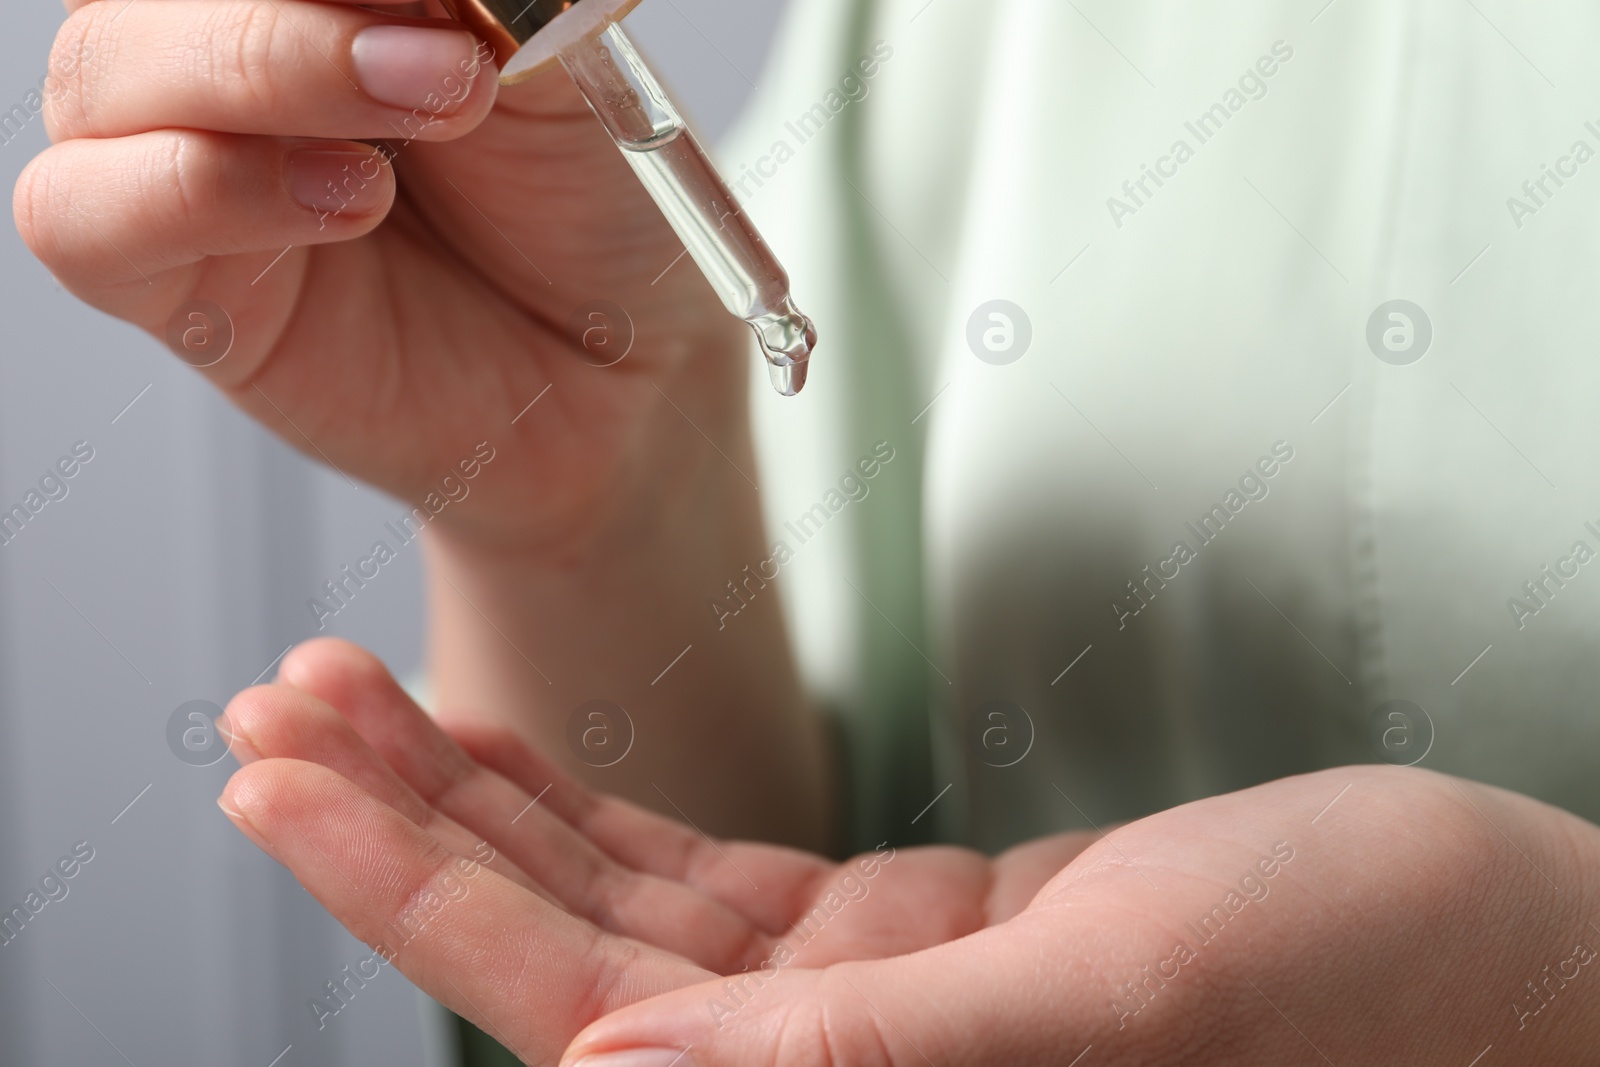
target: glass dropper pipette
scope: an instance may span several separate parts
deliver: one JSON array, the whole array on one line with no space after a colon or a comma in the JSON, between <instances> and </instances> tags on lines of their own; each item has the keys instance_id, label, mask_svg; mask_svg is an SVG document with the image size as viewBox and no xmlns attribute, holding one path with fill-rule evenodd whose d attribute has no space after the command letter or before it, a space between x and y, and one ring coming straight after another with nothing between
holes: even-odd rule
<instances>
[{"instance_id":1,"label":"glass dropper pipette","mask_svg":"<svg viewBox=\"0 0 1600 1067\"><path fill-rule=\"evenodd\" d=\"M505 83L523 80L551 60L558 60L574 81L729 312L754 328L774 387L785 396L797 395L805 383L809 358L817 340L814 324L792 303L787 274L727 186L617 20L640 0L446 0L454 15L494 45Z\"/></svg>"}]
</instances>

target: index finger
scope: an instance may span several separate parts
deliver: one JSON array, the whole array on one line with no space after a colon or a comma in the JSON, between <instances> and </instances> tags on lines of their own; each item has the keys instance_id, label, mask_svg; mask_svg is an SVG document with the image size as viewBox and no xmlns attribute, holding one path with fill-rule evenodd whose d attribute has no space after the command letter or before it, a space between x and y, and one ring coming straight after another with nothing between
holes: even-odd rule
<instances>
[{"instance_id":1,"label":"index finger","mask_svg":"<svg viewBox=\"0 0 1600 1067\"><path fill-rule=\"evenodd\" d=\"M426 992L496 1037L529 1063L555 1062L573 1036L588 1023L629 1003L716 977L678 957L599 931L471 860L450 852L412 822L326 767L294 760L267 759L236 771L219 802L231 819L289 869L338 921Z\"/></svg>"}]
</instances>

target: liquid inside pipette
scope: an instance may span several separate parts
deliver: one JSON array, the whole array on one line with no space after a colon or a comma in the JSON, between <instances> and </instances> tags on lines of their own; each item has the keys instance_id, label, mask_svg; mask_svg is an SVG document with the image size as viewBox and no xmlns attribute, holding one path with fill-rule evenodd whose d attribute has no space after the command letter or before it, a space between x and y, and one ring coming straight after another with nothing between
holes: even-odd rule
<instances>
[{"instance_id":1,"label":"liquid inside pipette","mask_svg":"<svg viewBox=\"0 0 1600 1067\"><path fill-rule=\"evenodd\" d=\"M805 383L809 357L817 342L815 326L792 302L787 274L733 196L621 28L613 23L602 33L576 43L560 52L561 62L581 90L730 313L747 322L756 333L774 388L786 397L798 394Z\"/></svg>"}]
</instances>

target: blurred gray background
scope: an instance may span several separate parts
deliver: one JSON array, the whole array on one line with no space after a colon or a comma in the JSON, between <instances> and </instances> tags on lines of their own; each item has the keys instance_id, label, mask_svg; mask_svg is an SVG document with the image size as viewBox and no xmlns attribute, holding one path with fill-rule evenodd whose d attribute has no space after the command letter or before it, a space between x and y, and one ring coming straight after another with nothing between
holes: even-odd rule
<instances>
[{"instance_id":1,"label":"blurred gray background","mask_svg":"<svg viewBox=\"0 0 1600 1067\"><path fill-rule=\"evenodd\" d=\"M403 506L308 463L213 395L200 377L142 334L83 306L59 287L6 224L0 240L0 508L10 508L80 439L94 447L94 458L0 555L0 914L21 903L53 864L83 840L95 856L0 952L0 1063L55 1067L103 1064L292 1067L344 1064L431 1065L413 988L387 968L319 1032L308 1002L343 967L369 957L288 875L235 832L213 805L233 762L190 767L168 749L167 720L187 700L223 703L316 629L305 604L322 581L365 550ZM783 0L647 0L626 22L708 139L723 133L759 79ZM420 662L422 602L418 552L411 551L385 570L327 629L368 646L401 674ZM28 0L0 44L0 111L39 84L61 11L56 3ZM0 152L4 190L47 141L37 118Z\"/></svg>"}]
</instances>

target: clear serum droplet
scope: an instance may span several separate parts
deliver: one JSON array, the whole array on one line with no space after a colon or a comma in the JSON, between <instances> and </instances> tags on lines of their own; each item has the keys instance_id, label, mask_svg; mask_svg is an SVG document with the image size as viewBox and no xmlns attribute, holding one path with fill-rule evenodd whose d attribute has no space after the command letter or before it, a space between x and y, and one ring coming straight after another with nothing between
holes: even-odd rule
<instances>
[{"instance_id":1,"label":"clear serum droplet","mask_svg":"<svg viewBox=\"0 0 1600 1067\"><path fill-rule=\"evenodd\" d=\"M817 343L816 325L794 305L785 272L619 25L611 23L596 35L584 36L561 47L557 55L723 303L730 313L747 322L754 330L776 391L785 396L796 396L805 384L810 356Z\"/></svg>"}]
</instances>

